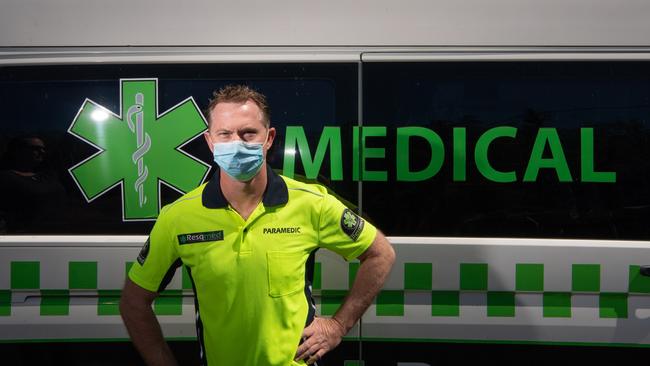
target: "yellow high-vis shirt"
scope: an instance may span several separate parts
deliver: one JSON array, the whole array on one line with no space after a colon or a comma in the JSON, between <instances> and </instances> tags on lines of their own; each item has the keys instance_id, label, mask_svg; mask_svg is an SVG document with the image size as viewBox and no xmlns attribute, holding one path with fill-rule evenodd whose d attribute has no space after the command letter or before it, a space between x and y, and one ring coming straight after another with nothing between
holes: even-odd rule
<instances>
[{"instance_id":1,"label":"yellow high-vis shirt","mask_svg":"<svg viewBox=\"0 0 650 366\"><path fill-rule=\"evenodd\" d=\"M327 192L323 186L302 183L276 174L267 166L268 182L262 201L246 221L228 204L221 191L218 170L211 180L163 208L148 240L129 273L129 278L144 289L155 292L162 291L179 265L186 266L194 288L196 299L197 329L203 365L244 366L283 366L303 364L293 361L303 329L313 320L315 308L311 293L315 252L320 248L332 250L348 260L356 258L370 246L376 235L376 228L362 219Z\"/></svg>"}]
</instances>

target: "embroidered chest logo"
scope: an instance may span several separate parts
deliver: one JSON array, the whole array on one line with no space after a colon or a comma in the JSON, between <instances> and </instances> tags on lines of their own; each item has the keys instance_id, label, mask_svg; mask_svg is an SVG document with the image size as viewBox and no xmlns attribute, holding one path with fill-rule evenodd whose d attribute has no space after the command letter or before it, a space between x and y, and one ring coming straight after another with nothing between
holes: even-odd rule
<instances>
[{"instance_id":1,"label":"embroidered chest logo","mask_svg":"<svg viewBox=\"0 0 650 366\"><path fill-rule=\"evenodd\" d=\"M285 227L269 228L265 227L264 229L263 227L263 234L300 234L301 232L301 228L299 227Z\"/></svg>"},{"instance_id":2,"label":"embroidered chest logo","mask_svg":"<svg viewBox=\"0 0 650 366\"><path fill-rule=\"evenodd\" d=\"M347 235L353 240L356 241L361 233L363 229L364 225L364 220L349 209L345 208L341 217L340 224L342 231Z\"/></svg>"},{"instance_id":3,"label":"embroidered chest logo","mask_svg":"<svg viewBox=\"0 0 650 366\"><path fill-rule=\"evenodd\" d=\"M223 229L218 231L207 232L197 233L190 233L178 235L179 245L190 244L194 243L207 242L220 241L224 240Z\"/></svg>"}]
</instances>

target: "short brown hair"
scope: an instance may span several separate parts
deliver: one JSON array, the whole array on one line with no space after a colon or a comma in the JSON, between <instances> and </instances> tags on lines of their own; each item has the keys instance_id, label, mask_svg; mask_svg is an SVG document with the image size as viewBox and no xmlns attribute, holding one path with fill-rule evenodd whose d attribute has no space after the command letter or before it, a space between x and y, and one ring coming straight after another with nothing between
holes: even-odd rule
<instances>
[{"instance_id":1,"label":"short brown hair","mask_svg":"<svg viewBox=\"0 0 650 366\"><path fill-rule=\"evenodd\" d=\"M253 101L258 107L262 113L262 121L267 128L270 126L270 110L265 96L247 85L236 85L232 84L223 87L217 91L213 91L213 99L211 99L206 111L206 116L209 123L211 112L218 103L232 102L237 103L244 103L249 100Z\"/></svg>"}]
</instances>

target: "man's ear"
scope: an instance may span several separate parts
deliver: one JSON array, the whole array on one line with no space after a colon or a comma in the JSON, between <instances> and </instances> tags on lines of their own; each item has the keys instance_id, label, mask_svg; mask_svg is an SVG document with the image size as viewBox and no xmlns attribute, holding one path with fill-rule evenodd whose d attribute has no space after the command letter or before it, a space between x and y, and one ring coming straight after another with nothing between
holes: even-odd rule
<instances>
[{"instance_id":1,"label":"man's ear","mask_svg":"<svg viewBox=\"0 0 650 366\"><path fill-rule=\"evenodd\" d=\"M271 127L270 127L268 131L268 135L266 143L266 150L268 151L271 147L274 141L276 134L276 132L275 128Z\"/></svg>"}]
</instances>

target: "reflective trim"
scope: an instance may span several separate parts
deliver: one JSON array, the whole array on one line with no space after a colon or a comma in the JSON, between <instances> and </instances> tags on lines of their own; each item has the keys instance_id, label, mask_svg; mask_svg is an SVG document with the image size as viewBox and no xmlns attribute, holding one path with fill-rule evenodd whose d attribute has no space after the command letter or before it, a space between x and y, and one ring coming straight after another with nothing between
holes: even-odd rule
<instances>
[{"instance_id":1,"label":"reflective trim","mask_svg":"<svg viewBox=\"0 0 650 366\"><path fill-rule=\"evenodd\" d=\"M315 249L310 255L305 265L306 266L305 275L305 282L304 291L307 303L308 303L308 313L305 325L305 327L309 326L312 322L315 316L316 310L316 305L312 293L312 287L314 274L315 260L315 255L318 250L319 249Z\"/></svg>"},{"instance_id":2,"label":"reflective trim","mask_svg":"<svg viewBox=\"0 0 650 366\"><path fill-rule=\"evenodd\" d=\"M186 266L187 272L192 285L193 291L195 295L194 297L195 309L195 320L197 335L197 339L199 346L200 353L199 354L200 358L201 366L208 366L207 357L205 353L204 342L203 328L202 321L200 317L198 296L195 284L192 276L190 267Z\"/></svg>"}]
</instances>

